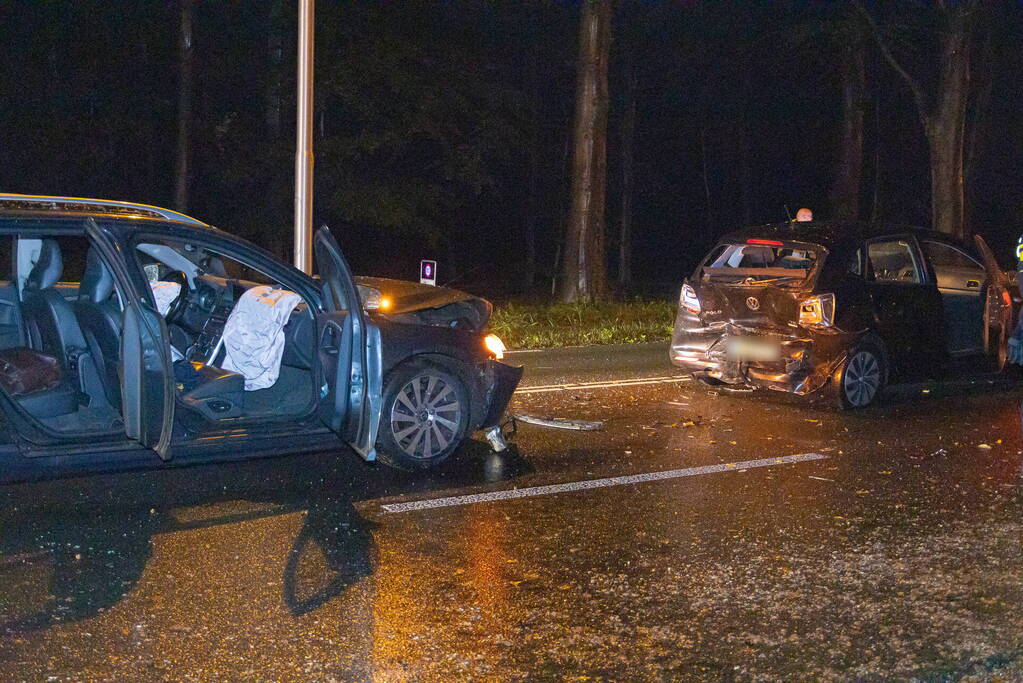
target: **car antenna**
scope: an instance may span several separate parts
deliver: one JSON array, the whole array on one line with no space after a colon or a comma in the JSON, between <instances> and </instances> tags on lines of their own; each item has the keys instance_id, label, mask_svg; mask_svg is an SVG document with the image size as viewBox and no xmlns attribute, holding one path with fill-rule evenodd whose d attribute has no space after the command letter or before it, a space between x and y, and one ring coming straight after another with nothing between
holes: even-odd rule
<instances>
[{"instance_id":1,"label":"car antenna","mask_svg":"<svg viewBox=\"0 0 1023 683\"><path fill-rule=\"evenodd\" d=\"M792 216L787 206L787 204L783 204L785 210L788 218L789 223L790 222L794 221L793 220Z\"/></svg>"}]
</instances>

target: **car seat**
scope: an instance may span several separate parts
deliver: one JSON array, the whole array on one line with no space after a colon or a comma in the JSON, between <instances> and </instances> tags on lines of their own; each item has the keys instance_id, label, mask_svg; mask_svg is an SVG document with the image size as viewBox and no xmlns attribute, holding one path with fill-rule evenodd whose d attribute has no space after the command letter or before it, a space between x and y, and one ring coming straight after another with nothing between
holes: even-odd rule
<instances>
[{"instance_id":1,"label":"car seat","mask_svg":"<svg viewBox=\"0 0 1023 683\"><path fill-rule=\"evenodd\" d=\"M119 372L121 333L121 311L114 289L114 278L95 249L90 249L87 255L85 270L74 307L74 313L97 368L107 400L115 409L120 409L121 399Z\"/></svg>"}]
</instances>

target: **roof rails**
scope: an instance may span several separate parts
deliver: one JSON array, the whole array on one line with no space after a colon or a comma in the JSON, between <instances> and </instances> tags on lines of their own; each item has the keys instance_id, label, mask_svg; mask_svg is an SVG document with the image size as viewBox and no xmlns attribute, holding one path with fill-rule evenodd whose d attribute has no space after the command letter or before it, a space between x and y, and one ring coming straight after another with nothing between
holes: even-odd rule
<instances>
[{"instance_id":1,"label":"roof rails","mask_svg":"<svg viewBox=\"0 0 1023 683\"><path fill-rule=\"evenodd\" d=\"M98 199L54 196L28 195L8 193L0 193L0 209L17 210L46 210L66 212L99 213L142 216L176 221L204 227L210 227L205 223L184 214L171 210L143 204L119 201Z\"/></svg>"}]
</instances>

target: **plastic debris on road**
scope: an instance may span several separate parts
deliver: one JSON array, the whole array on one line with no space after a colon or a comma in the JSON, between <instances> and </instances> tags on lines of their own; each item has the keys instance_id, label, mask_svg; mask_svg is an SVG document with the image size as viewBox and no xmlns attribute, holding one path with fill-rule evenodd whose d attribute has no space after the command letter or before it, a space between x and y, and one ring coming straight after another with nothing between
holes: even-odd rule
<instances>
[{"instance_id":1,"label":"plastic debris on road","mask_svg":"<svg viewBox=\"0 0 1023 683\"><path fill-rule=\"evenodd\" d=\"M581 431L592 431L604 429L604 421L595 421L579 420L545 416L543 417L528 415L521 415L517 414L511 416L514 420L529 424L545 427Z\"/></svg>"}]
</instances>

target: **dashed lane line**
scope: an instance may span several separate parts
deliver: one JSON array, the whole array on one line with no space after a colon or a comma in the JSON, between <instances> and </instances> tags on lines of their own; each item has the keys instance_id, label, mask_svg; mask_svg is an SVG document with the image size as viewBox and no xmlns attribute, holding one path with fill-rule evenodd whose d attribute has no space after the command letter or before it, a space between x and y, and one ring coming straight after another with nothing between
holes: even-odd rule
<instances>
[{"instance_id":1,"label":"dashed lane line","mask_svg":"<svg viewBox=\"0 0 1023 683\"><path fill-rule=\"evenodd\" d=\"M715 473L741 470L825 459L827 455L816 453L803 453L793 455L679 469L607 478L570 482L559 484L428 499L382 505L381 509L388 513L399 513L539 496L672 479Z\"/></svg>"},{"instance_id":2,"label":"dashed lane line","mask_svg":"<svg viewBox=\"0 0 1023 683\"><path fill-rule=\"evenodd\" d=\"M525 387L518 389L515 393L519 395L555 392L569 390L579 390L607 388L685 382L692 381L689 376L661 376L655 377L584 383L571 383Z\"/></svg>"}]
</instances>

